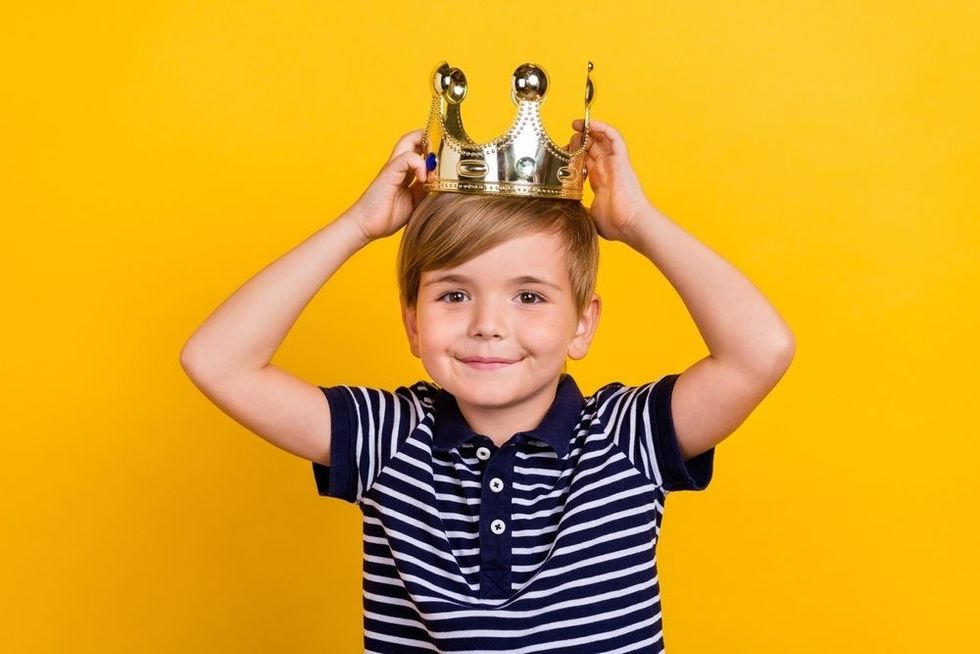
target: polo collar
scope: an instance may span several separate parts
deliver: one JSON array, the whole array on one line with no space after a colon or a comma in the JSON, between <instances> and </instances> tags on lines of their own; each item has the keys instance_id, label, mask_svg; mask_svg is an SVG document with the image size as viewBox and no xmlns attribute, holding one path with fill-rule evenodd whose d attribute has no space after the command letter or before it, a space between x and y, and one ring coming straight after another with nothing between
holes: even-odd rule
<instances>
[{"instance_id":1,"label":"polo collar","mask_svg":"<svg viewBox=\"0 0 980 654\"><path fill-rule=\"evenodd\" d=\"M519 433L544 441L561 457L567 456L572 438L572 431L579 421L583 405L583 397L574 379L568 373L563 373L557 386L555 399L539 425L532 430ZM440 388L434 400L435 418L434 448L449 450L474 437L482 436L471 429L462 415L454 396L444 389Z\"/></svg>"}]
</instances>

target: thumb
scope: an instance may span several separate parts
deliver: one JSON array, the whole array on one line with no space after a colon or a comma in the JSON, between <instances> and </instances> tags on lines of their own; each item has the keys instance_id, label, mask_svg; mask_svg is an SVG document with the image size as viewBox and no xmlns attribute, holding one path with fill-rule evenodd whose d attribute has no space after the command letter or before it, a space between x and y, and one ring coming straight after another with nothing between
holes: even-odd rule
<instances>
[{"instance_id":1,"label":"thumb","mask_svg":"<svg viewBox=\"0 0 980 654\"><path fill-rule=\"evenodd\" d=\"M383 168L380 175L390 184L398 186L406 186L411 183L412 176L423 182L426 176L426 168L424 160L420 154L413 152L403 152L388 161Z\"/></svg>"}]
</instances>

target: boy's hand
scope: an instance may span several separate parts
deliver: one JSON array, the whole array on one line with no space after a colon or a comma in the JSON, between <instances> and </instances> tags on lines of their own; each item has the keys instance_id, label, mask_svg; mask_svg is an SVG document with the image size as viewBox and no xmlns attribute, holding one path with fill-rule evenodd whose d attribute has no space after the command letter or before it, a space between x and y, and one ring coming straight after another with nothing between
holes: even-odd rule
<instances>
[{"instance_id":1,"label":"boy's hand","mask_svg":"<svg viewBox=\"0 0 980 654\"><path fill-rule=\"evenodd\" d=\"M376 177L355 203L352 213L357 216L359 226L366 240L372 240L393 234L406 224L413 210L426 194L422 186L427 174L424 158L419 152L424 130L417 129L402 136L395 145L391 155Z\"/></svg>"},{"instance_id":2,"label":"boy's hand","mask_svg":"<svg viewBox=\"0 0 980 654\"><path fill-rule=\"evenodd\" d=\"M623 241L642 210L650 205L629 160L624 140L617 130L608 124L590 118L589 131L591 145L586 156L587 179L594 193L594 199L590 208L599 235L606 239ZM571 123L576 132L572 137L568 150L578 149L582 141L583 119L576 119Z\"/></svg>"}]
</instances>

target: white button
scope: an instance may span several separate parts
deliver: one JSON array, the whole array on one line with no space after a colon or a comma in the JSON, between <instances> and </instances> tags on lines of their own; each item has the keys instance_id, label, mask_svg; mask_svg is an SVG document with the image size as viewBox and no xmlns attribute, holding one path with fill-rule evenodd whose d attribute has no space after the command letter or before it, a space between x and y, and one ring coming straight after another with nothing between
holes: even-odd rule
<instances>
[{"instance_id":1,"label":"white button","mask_svg":"<svg viewBox=\"0 0 980 654\"><path fill-rule=\"evenodd\" d=\"M499 477L494 477L490 482L490 487L493 492L498 492L502 489L504 485L502 481Z\"/></svg>"},{"instance_id":2,"label":"white button","mask_svg":"<svg viewBox=\"0 0 980 654\"><path fill-rule=\"evenodd\" d=\"M476 451L476 455L478 459L482 460L486 460L490 458L490 450L486 447L480 446Z\"/></svg>"},{"instance_id":3,"label":"white button","mask_svg":"<svg viewBox=\"0 0 980 654\"><path fill-rule=\"evenodd\" d=\"M505 529L505 524L503 520L497 519L492 522L490 526L491 530L494 534L501 534Z\"/></svg>"}]
</instances>

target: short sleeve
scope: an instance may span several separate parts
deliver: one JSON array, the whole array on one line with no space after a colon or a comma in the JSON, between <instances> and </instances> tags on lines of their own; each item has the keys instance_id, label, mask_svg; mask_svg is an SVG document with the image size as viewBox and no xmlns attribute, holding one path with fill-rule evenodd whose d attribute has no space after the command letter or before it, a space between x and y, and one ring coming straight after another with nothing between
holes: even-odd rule
<instances>
[{"instance_id":1,"label":"short sleeve","mask_svg":"<svg viewBox=\"0 0 980 654\"><path fill-rule=\"evenodd\" d=\"M337 498L351 503L359 503L364 495L430 406L434 387L427 382L421 381L409 387L403 386L391 391L385 389L347 385L319 387L329 405L331 426L330 466L311 461L317 492L321 496Z\"/></svg>"},{"instance_id":2,"label":"short sleeve","mask_svg":"<svg viewBox=\"0 0 980 654\"><path fill-rule=\"evenodd\" d=\"M619 446L638 469L652 482L667 491L684 490L704 490L712 479L715 447L685 461L682 456L676 434L671 409L672 392L679 374L669 374L655 382L631 388L617 382L603 387L598 394L603 397L609 420L614 422L612 433Z\"/></svg>"}]
</instances>

